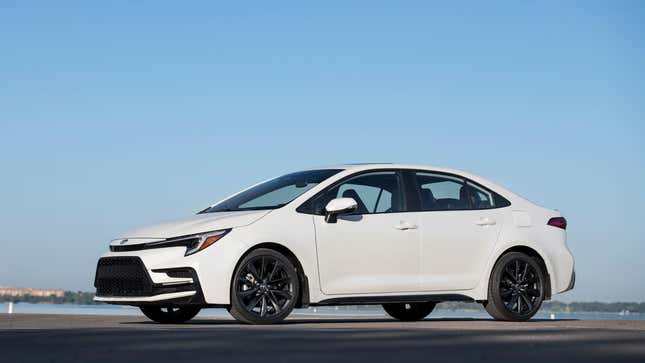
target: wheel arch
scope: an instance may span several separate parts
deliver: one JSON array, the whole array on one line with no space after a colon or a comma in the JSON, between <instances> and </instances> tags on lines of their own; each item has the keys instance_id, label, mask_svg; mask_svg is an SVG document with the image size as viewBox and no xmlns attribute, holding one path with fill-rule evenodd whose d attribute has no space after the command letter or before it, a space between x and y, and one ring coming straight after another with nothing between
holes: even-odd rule
<instances>
[{"instance_id":1,"label":"wheel arch","mask_svg":"<svg viewBox=\"0 0 645 363\"><path fill-rule=\"evenodd\" d=\"M552 294L551 287L551 279L550 270L544 257L535 249L526 245L514 245L500 252L494 262L491 266L488 276L488 284L492 276L492 272L494 267L503 256L509 253L514 252L518 252L523 253L536 259L536 260L546 275L545 278L546 285L545 288L545 300L550 299Z\"/></svg>"},{"instance_id":2,"label":"wheel arch","mask_svg":"<svg viewBox=\"0 0 645 363\"><path fill-rule=\"evenodd\" d=\"M305 308L309 306L310 299L308 278L305 274L301 263L295 254L288 248L280 243L272 242L263 242L254 245L247 249L238 259L232 272L229 289L231 292L233 286L235 274L242 260L250 253L255 250L262 248L270 249L280 253L287 257L296 268L299 281L299 295L294 308Z\"/></svg>"}]
</instances>

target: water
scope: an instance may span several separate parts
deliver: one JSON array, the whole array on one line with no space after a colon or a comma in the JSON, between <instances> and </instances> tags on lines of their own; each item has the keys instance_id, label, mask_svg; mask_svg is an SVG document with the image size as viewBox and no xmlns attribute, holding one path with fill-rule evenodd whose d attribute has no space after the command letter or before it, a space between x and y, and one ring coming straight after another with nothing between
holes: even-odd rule
<instances>
[{"instance_id":1,"label":"water","mask_svg":"<svg viewBox=\"0 0 645 363\"><path fill-rule=\"evenodd\" d=\"M39 314L99 315L122 315L131 316L142 315L137 307L111 305L83 305L61 304L46 304L14 303L13 308L14 313ZM314 315L324 317L337 316L371 318L382 318L386 316L382 309L376 307L372 308L359 308L353 309L329 307L318 307L314 308L294 310L294 317L301 315ZM601 319L618 320L645 320L645 314L632 314L626 315L598 313L585 313L575 314L555 313L554 319L572 319L597 320ZM430 319L462 319L466 318L479 319L490 319L489 315L484 312L474 311L457 311L437 310L430 315ZM229 317L228 311L221 309L205 309L198 316L203 317ZM551 319L551 313L545 312L536 314L535 319ZM0 313L6 313L8 309L8 303L0 303Z\"/></svg>"}]
</instances>

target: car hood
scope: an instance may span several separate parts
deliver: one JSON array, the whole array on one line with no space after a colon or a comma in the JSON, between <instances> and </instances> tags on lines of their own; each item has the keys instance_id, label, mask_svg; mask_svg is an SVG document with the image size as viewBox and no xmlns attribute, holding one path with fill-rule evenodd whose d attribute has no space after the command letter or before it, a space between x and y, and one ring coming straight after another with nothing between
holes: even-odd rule
<instances>
[{"instance_id":1,"label":"car hood","mask_svg":"<svg viewBox=\"0 0 645 363\"><path fill-rule=\"evenodd\" d=\"M184 219L157 224L129 231L120 235L117 239L127 239L132 240L121 244L134 244L144 242L140 240L163 239L212 231L220 229L232 228L245 226L253 223L268 214L271 210L262 210L260 211L247 211L206 213L200 214Z\"/></svg>"}]
</instances>

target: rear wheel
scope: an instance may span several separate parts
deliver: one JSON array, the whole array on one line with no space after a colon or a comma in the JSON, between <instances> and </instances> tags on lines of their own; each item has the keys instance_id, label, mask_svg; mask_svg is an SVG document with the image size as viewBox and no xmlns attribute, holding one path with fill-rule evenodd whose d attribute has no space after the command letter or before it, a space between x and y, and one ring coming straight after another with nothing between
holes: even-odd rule
<instances>
[{"instance_id":1,"label":"rear wheel","mask_svg":"<svg viewBox=\"0 0 645 363\"><path fill-rule=\"evenodd\" d=\"M484 302L484 307L491 316L497 320L512 321L526 321L535 315L543 302L545 295L546 278L545 273L535 258L519 252L511 252L501 257L494 267L490 278L488 294L488 301Z\"/></svg>"},{"instance_id":2,"label":"rear wheel","mask_svg":"<svg viewBox=\"0 0 645 363\"><path fill-rule=\"evenodd\" d=\"M196 316L202 308L198 307L189 306L181 307L166 307L148 306L140 307L140 308L144 315L155 322L166 324L179 324L190 320Z\"/></svg>"},{"instance_id":3,"label":"rear wheel","mask_svg":"<svg viewBox=\"0 0 645 363\"><path fill-rule=\"evenodd\" d=\"M435 302L427 302L423 303L397 303L383 304L383 307L387 314L396 319L403 321L417 321L422 320L433 311L436 304Z\"/></svg>"},{"instance_id":4,"label":"rear wheel","mask_svg":"<svg viewBox=\"0 0 645 363\"><path fill-rule=\"evenodd\" d=\"M229 311L233 317L242 322L250 324L270 324L279 322L286 318L292 311L299 295L299 282L296 269L289 259L275 250L260 248L249 253L240 263L235 273L231 289L231 305Z\"/></svg>"}]
</instances>

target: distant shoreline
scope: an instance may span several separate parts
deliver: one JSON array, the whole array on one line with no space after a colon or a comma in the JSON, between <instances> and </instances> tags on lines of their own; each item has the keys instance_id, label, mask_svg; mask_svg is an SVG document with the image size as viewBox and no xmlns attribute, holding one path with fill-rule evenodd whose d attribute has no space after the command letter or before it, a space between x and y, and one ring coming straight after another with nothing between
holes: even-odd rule
<instances>
[{"instance_id":1,"label":"distant shoreline","mask_svg":"<svg viewBox=\"0 0 645 363\"><path fill-rule=\"evenodd\" d=\"M645 314L645 302L613 302L609 303L601 302L572 302L568 303L557 301L545 301L540 311L543 313L549 313L560 314L564 313L609 314ZM4 295L0 296L0 303L7 303L12 302L15 304L23 303L44 304L87 305L103 305L93 301L94 293L78 291L66 291L60 296L55 295L47 296L33 296L29 295L17 296L10 296ZM437 305L437 310L448 311L484 312L483 307L479 304L471 302L444 302ZM339 306L337 310L354 310L358 308L365 310L381 308L376 306Z\"/></svg>"}]
</instances>

